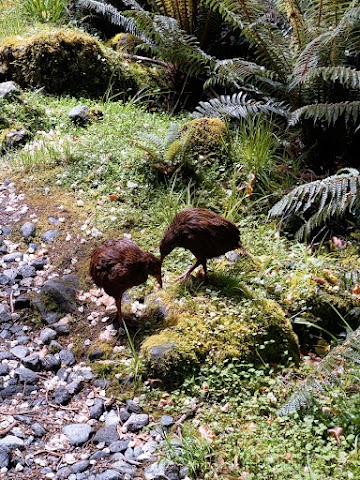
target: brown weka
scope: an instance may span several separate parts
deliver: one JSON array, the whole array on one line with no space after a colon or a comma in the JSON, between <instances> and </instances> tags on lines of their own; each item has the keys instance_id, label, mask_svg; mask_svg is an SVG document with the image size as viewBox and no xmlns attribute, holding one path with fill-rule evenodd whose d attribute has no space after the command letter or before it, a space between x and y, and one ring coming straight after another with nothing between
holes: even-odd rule
<instances>
[{"instance_id":1,"label":"brown weka","mask_svg":"<svg viewBox=\"0 0 360 480\"><path fill-rule=\"evenodd\" d=\"M203 208L188 208L176 214L172 222L163 235L160 245L161 261L177 247L182 247L191 251L196 258L196 262L182 275L175 280L185 280L198 265L203 265L206 280L207 278L207 259L217 257L237 248L241 249L243 253L251 257L242 246L240 239L240 234L239 230L235 224L215 213Z\"/></svg>"},{"instance_id":2,"label":"brown weka","mask_svg":"<svg viewBox=\"0 0 360 480\"><path fill-rule=\"evenodd\" d=\"M125 239L111 239L96 247L92 252L90 266L90 274L93 280L98 287L102 287L106 293L115 298L119 320L122 320L121 302L124 292L131 287L139 285L145 282L149 275L153 275L162 287L161 270L161 264L160 260L150 253L145 252L140 249L136 243L124 238Z\"/></svg>"}]
</instances>

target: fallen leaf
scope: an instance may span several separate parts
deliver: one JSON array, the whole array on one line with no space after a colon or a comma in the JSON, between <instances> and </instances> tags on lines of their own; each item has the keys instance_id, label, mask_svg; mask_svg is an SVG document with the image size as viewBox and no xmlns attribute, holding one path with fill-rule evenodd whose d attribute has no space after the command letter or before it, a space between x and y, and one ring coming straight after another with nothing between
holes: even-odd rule
<instances>
[{"instance_id":1,"label":"fallen leaf","mask_svg":"<svg viewBox=\"0 0 360 480\"><path fill-rule=\"evenodd\" d=\"M216 437L213 431L206 425L200 425L198 429L199 432L202 437L202 438L206 439L209 443L212 443L215 439Z\"/></svg>"},{"instance_id":2,"label":"fallen leaf","mask_svg":"<svg viewBox=\"0 0 360 480\"><path fill-rule=\"evenodd\" d=\"M311 278L313 279L312 280L317 283L321 285L326 285L328 283L327 280L322 277L315 276Z\"/></svg>"}]
</instances>

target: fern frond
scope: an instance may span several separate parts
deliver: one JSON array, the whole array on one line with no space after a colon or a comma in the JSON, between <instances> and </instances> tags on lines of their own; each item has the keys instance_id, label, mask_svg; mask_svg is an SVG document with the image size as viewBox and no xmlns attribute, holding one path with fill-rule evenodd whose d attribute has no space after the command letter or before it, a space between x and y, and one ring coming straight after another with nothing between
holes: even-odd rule
<instances>
[{"instance_id":1,"label":"fern frond","mask_svg":"<svg viewBox=\"0 0 360 480\"><path fill-rule=\"evenodd\" d=\"M284 416L299 410L310 406L316 401L316 397L320 392L324 392L336 384L341 386L345 385L347 377L353 373L353 367L360 364L360 327L356 331L352 332L344 342L330 351L327 355L317 366L314 374L305 379L282 408L278 412L279 416Z\"/></svg>"},{"instance_id":2,"label":"fern frond","mask_svg":"<svg viewBox=\"0 0 360 480\"><path fill-rule=\"evenodd\" d=\"M182 29L174 18L156 14L145 10L134 0L122 0L123 4L131 8L130 10L120 13L111 5L94 0L78 0L79 5L106 16L111 22L122 27L126 31L138 37L149 46L155 55L176 66L185 71L190 75L200 74L206 72L214 62L214 59L200 48L198 40L194 37Z\"/></svg>"},{"instance_id":3,"label":"fern frond","mask_svg":"<svg viewBox=\"0 0 360 480\"><path fill-rule=\"evenodd\" d=\"M225 117L237 119L255 115L260 112L264 114L276 114L288 118L289 114L288 108L284 102L275 102L270 99L265 99L265 101L257 101L253 99L247 99L247 94L243 92L240 92L231 96L227 95L222 95L218 98L212 99L208 102L200 102L193 114L194 117Z\"/></svg>"},{"instance_id":4,"label":"fern frond","mask_svg":"<svg viewBox=\"0 0 360 480\"><path fill-rule=\"evenodd\" d=\"M355 124L360 116L360 101L348 102L350 101L344 101L346 102L307 105L298 109L293 112L289 121L289 125L293 126L303 119L312 119L314 124L318 121L322 121L327 123L327 125L334 125L340 117L343 117L347 126L349 123Z\"/></svg>"},{"instance_id":5,"label":"fern frond","mask_svg":"<svg viewBox=\"0 0 360 480\"><path fill-rule=\"evenodd\" d=\"M296 213L302 215L311 207L317 207L316 211L296 233L296 237L300 239L304 236L305 232L311 232L311 230L333 216L341 216L347 211L352 211L355 206L360 205L360 172L355 169L345 169L339 173L326 178L298 186L286 195L270 209L268 215L274 217L281 217L285 220Z\"/></svg>"},{"instance_id":6,"label":"fern frond","mask_svg":"<svg viewBox=\"0 0 360 480\"><path fill-rule=\"evenodd\" d=\"M350 89L355 89L360 90L360 71L350 67L339 66L335 67L316 67L309 70L302 75L298 75L290 82L289 87L290 90L301 84L312 82L322 79L325 82L330 82L334 83L337 82L344 86L348 87Z\"/></svg>"},{"instance_id":7,"label":"fern frond","mask_svg":"<svg viewBox=\"0 0 360 480\"><path fill-rule=\"evenodd\" d=\"M271 71L256 63L238 58L233 59L229 59L217 61L214 68L213 73L209 79L204 83L204 88L218 84L224 86L233 85L235 88L240 89L246 84L250 83L266 90L274 92L285 91L284 85L278 79L276 72Z\"/></svg>"}]
</instances>

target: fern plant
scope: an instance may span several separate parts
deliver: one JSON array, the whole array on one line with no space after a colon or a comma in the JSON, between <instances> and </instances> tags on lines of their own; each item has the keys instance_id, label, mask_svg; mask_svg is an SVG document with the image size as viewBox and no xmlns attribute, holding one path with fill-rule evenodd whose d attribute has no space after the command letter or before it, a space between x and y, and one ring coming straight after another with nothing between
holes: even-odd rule
<instances>
[{"instance_id":1,"label":"fern plant","mask_svg":"<svg viewBox=\"0 0 360 480\"><path fill-rule=\"evenodd\" d=\"M303 138L311 146L319 136L313 133L325 132L335 125L344 131L343 146L353 137L360 118L360 8L358 0L340 0L328 2L315 2L308 0L264 0L260 2L253 0L203 0L215 10L247 39L254 54L252 58L236 58L217 61L207 84L208 86L219 85L238 94L221 96L208 102L202 102L194 112L194 116L227 116L237 118L258 113L276 113L287 117L289 127L297 125L303 129Z\"/></svg>"},{"instance_id":2,"label":"fern plant","mask_svg":"<svg viewBox=\"0 0 360 480\"><path fill-rule=\"evenodd\" d=\"M179 0L150 0L146 3L150 4L151 10L145 8L134 0L121 0L122 5L128 9L124 11L120 11L110 4L94 0L77 0L77 5L99 14L112 23L120 27L127 32L139 38L143 43L140 48L148 48L156 58L164 60L189 76L198 76L206 73L214 61L213 57L205 52L201 47L199 38L195 35L194 24L194 19L199 9L200 2Z\"/></svg>"},{"instance_id":3,"label":"fern plant","mask_svg":"<svg viewBox=\"0 0 360 480\"><path fill-rule=\"evenodd\" d=\"M279 415L287 415L312 405L316 400L317 396L329 390L335 385L342 387L346 384L349 377L354 375L354 369L359 369L360 363L360 328L351 333L344 342L331 350L321 361L317 366L315 372L304 380L296 390L292 394L287 402L283 405L279 411Z\"/></svg>"},{"instance_id":4,"label":"fern plant","mask_svg":"<svg viewBox=\"0 0 360 480\"><path fill-rule=\"evenodd\" d=\"M351 168L341 170L338 174L329 177L302 185L295 188L286 195L270 209L269 216L276 217L281 217L286 221L291 215L297 215L304 219L304 223L301 228L297 231L296 236L299 239L303 239L306 234L308 234L317 226L334 216L341 217L347 212L351 212L360 206L360 171ZM316 210L306 221L304 215L314 209Z\"/></svg>"},{"instance_id":5,"label":"fern plant","mask_svg":"<svg viewBox=\"0 0 360 480\"><path fill-rule=\"evenodd\" d=\"M144 134L141 141L137 140L135 142L135 146L146 153L146 164L161 173L162 176L167 177L175 173L180 170L186 161L187 143L185 138L180 136L180 129L179 125L172 122L164 138L153 134Z\"/></svg>"}]
</instances>

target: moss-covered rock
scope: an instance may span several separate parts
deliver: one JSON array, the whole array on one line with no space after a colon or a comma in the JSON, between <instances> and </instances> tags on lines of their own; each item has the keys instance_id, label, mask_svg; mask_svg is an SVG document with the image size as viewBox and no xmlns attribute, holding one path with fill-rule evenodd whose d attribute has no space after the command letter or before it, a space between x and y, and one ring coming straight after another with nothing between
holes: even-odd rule
<instances>
[{"instance_id":1,"label":"moss-covered rock","mask_svg":"<svg viewBox=\"0 0 360 480\"><path fill-rule=\"evenodd\" d=\"M164 320L161 332L151 336L142 344L141 352L149 375L160 378L170 386L181 382L183 377L195 371L202 363L211 362L221 365L225 360L235 358L247 362L273 362L288 361L290 357L295 361L299 361L299 346L297 337L290 323L281 307L275 301L267 299L252 300L248 299L237 302L220 300L222 310L216 307L212 310L207 299L203 295L198 295L192 310L178 302L173 302L170 308L170 315Z\"/></svg>"},{"instance_id":2,"label":"moss-covered rock","mask_svg":"<svg viewBox=\"0 0 360 480\"><path fill-rule=\"evenodd\" d=\"M15 80L20 86L44 87L47 92L58 94L66 92L76 95L83 93L95 96L101 95L106 91L112 72L112 67L99 42L90 36L71 30L60 29L55 31L48 31L28 37L8 37L2 40L0 47L0 69L7 80Z\"/></svg>"},{"instance_id":3,"label":"moss-covered rock","mask_svg":"<svg viewBox=\"0 0 360 480\"><path fill-rule=\"evenodd\" d=\"M226 124L220 118L210 118L205 117L192 120L184 124L180 130L180 137L184 139L186 143L188 151L190 151L193 156L205 156L209 155L214 156L220 156L224 155L226 145L229 139L229 132Z\"/></svg>"}]
</instances>

